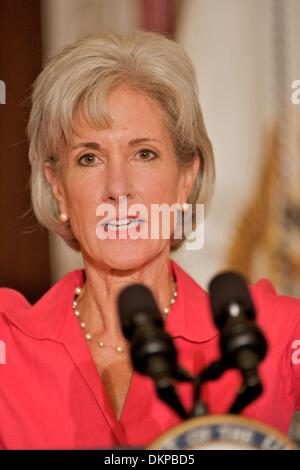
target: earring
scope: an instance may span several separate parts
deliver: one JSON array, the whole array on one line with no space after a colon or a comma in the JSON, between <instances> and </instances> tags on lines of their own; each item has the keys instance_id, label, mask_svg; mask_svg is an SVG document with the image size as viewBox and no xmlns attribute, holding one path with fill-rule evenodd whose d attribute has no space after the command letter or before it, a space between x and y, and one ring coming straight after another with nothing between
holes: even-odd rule
<instances>
[{"instance_id":1,"label":"earring","mask_svg":"<svg viewBox=\"0 0 300 470\"><path fill-rule=\"evenodd\" d=\"M186 201L185 203L181 204L181 208L183 212L187 212L189 208L189 205Z\"/></svg>"},{"instance_id":2,"label":"earring","mask_svg":"<svg viewBox=\"0 0 300 470\"><path fill-rule=\"evenodd\" d=\"M67 222L68 220L68 215L64 213L61 213L59 216L60 221L63 222Z\"/></svg>"}]
</instances>

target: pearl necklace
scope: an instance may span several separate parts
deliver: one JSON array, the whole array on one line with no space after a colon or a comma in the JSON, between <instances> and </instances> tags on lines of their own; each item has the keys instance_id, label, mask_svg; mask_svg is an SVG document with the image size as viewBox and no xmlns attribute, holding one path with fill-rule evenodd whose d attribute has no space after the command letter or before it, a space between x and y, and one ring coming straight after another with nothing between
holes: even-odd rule
<instances>
[{"instance_id":1,"label":"pearl necklace","mask_svg":"<svg viewBox=\"0 0 300 470\"><path fill-rule=\"evenodd\" d=\"M80 320L80 324L81 328L85 331L85 337L87 341L91 341L93 339L91 334L86 331L86 323L81 320L81 313L78 309L78 297L80 296L82 289L79 287L75 287L74 292L74 298L72 306L75 316ZM163 309L162 314L164 318L167 316L173 304L175 303L177 295L177 287L175 281L174 286L173 294L168 306ZM126 348L119 346L114 347L107 345L102 341L96 340L97 343L100 348L109 348L119 353L122 353L126 351Z\"/></svg>"}]
</instances>

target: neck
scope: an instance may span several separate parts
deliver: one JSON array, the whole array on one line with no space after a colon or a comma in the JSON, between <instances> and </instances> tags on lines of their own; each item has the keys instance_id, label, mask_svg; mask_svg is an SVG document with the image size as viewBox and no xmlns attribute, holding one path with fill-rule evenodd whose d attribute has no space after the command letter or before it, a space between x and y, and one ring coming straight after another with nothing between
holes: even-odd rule
<instances>
[{"instance_id":1,"label":"neck","mask_svg":"<svg viewBox=\"0 0 300 470\"><path fill-rule=\"evenodd\" d=\"M121 290L133 283L141 283L147 286L152 292L161 311L168 306L173 293L174 287L169 270L169 256L161 255L138 269L125 272L92 265L85 260L85 264L86 282L82 289L81 294L78 300L81 317L86 324L86 328L91 335L95 337L100 337L111 344L124 344L125 340L122 334L119 321L117 307L117 298Z\"/></svg>"}]
</instances>

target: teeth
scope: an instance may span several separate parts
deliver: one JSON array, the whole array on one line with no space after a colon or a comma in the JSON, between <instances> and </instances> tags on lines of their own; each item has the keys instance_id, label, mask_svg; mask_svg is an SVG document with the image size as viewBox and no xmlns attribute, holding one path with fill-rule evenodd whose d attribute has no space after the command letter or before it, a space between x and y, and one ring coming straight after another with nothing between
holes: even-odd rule
<instances>
[{"instance_id":1,"label":"teeth","mask_svg":"<svg viewBox=\"0 0 300 470\"><path fill-rule=\"evenodd\" d=\"M111 221L103 225L126 225L133 219L121 219L123 220L115 221Z\"/></svg>"},{"instance_id":2,"label":"teeth","mask_svg":"<svg viewBox=\"0 0 300 470\"><path fill-rule=\"evenodd\" d=\"M110 225L126 225L131 222L129 221L132 219L123 219L120 221L121 220L117 221L111 221L107 224Z\"/></svg>"},{"instance_id":3,"label":"teeth","mask_svg":"<svg viewBox=\"0 0 300 470\"><path fill-rule=\"evenodd\" d=\"M119 230L127 230L127 228L134 228L140 225L143 221L139 219L137 220L128 221L127 223L118 224L112 223L105 224L105 227L107 227L111 230L114 231Z\"/></svg>"}]
</instances>

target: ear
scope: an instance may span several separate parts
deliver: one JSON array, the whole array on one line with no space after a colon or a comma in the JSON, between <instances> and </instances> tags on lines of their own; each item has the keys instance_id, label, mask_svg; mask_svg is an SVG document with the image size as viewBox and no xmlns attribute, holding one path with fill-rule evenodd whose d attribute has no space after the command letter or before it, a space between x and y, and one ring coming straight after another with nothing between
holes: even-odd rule
<instances>
[{"instance_id":1,"label":"ear","mask_svg":"<svg viewBox=\"0 0 300 470\"><path fill-rule=\"evenodd\" d=\"M45 162L43 168L45 176L50 186L51 186L53 195L56 200L60 213L64 213L68 214L68 208L67 206L65 194L63 186L61 179L59 175L53 171L49 162Z\"/></svg>"},{"instance_id":2,"label":"ear","mask_svg":"<svg viewBox=\"0 0 300 470\"><path fill-rule=\"evenodd\" d=\"M187 199L192 190L200 167L200 158L198 154L194 158L192 165L188 167L181 167L181 181L179 185L179 203L184 203Z\"/></svg>"}]
</instances>

